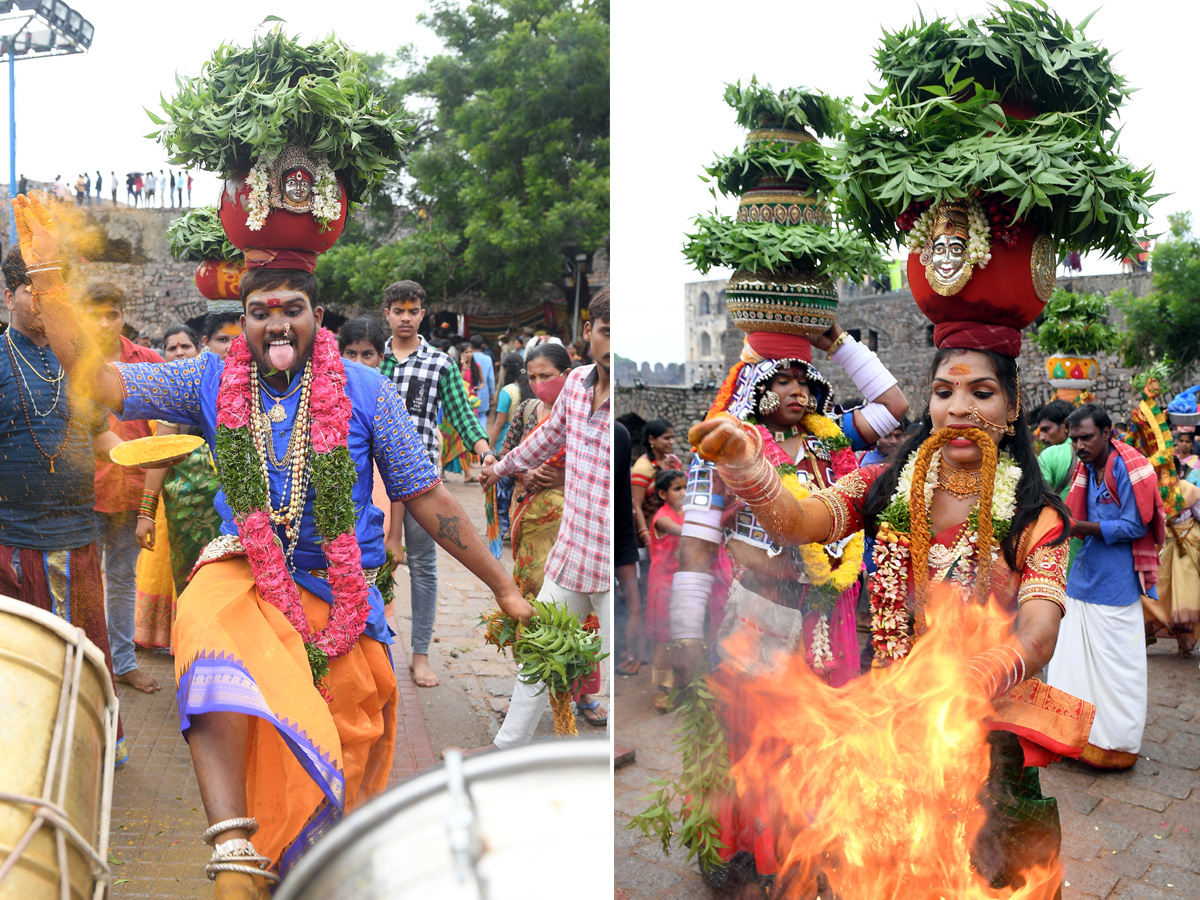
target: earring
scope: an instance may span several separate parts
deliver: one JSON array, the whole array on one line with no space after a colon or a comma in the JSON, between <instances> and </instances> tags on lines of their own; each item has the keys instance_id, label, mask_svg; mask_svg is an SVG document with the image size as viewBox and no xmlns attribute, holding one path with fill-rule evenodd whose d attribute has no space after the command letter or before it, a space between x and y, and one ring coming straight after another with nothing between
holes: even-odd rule
<instances>
[{"instance_id":1,"label":"earring","mask_svg":"<svg viewBox=\"0 0 1200 900\"><path fill-rule=\"evenodd\" d=\"M758 412L763 415L768 415L776 411L780 408L780 400L779 395L772 391L766 390L758 403Z\"/></svg>"},{"instance_id":2,"label":"earring","mask_svg":"<svg viewBox=\"0 0 1200 900\"><path fill-rule=\"evenodd\" d=\"M815 396L809 395L806 405L806 409L810 412L816 412L818 409L818 405L817 400Z\"/></svg>"}]
</instances>

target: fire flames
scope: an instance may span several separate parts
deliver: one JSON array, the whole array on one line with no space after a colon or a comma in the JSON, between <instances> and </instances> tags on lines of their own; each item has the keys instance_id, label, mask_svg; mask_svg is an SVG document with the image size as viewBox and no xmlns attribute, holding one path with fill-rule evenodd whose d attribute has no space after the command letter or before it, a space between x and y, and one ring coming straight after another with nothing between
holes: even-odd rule
<instances>
[{"instance_id":1,"label":"fire flames","mask_svg":"<svg viewBox=\"0 0 1200 900\"><path fill-rule=\"evenodd\" d=\"M972 850L986 818L980 803L991 764L985 719L991 711L990 703L965 675L967 658L1011 634L1011 616L995 604L964 603L950 586L935 586L927 606L929 629L906 659L885 669L876 669L841 688L830 688L806 666L801 655L791 654L767 675L750 676L750 661L760 658L755 636L743 632L726 643L742 676L723 681L722 698L742 721L754 722L745 753L730 772L741 800L771 810L779 868L774 897L875 900L1050 900L1061 881L1058 862L1023 873L1023 886L993 889L973 865ZM973 862L985 871L988 864L977 849Z\"/></svg>"}]
</instances>

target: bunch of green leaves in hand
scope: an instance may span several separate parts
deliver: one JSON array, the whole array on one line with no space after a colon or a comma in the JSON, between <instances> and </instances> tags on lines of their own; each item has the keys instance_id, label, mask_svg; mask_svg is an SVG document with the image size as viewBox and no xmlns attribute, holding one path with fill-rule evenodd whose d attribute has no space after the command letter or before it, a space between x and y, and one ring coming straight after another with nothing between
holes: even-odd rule
<instances>
[{"instance_id":1,"label":"bunch of green leaves in hand","mask_svg":"<svg viewBox=\"0 0 1200 900\"><path fill-rule=\"evenodd\" d=\"M651 781L659 790L644 798L647 808L632 818L626 827L660 839L664 853L669 853L672 840L688 850L688 860L698 854L703 867L716 868L722 864L718 851L724 846L719 839L720 830L716 815L717 803L730 792L729 753L717 714L718 701L702 675L696 675L685 690L674 695L670 701L680 719L675 749L682 759L682 774L676 783L662 778Z\"/></svg>"},{"instance_id":2,"label":"bunch of green leaves in hand","mask_svg":"<svg viewBox=\"0 0 1200 900\"><path fill-rule=\"evenodd\" d=\"M496 645L501 653L511 645L514 660L522 666L518 677L527 684L541 684L553 694L571 694L597 663L608 655L601 652L600 635L583 627L578 617L565 607L528 598L536 613L525 627L496 610L480 619L487 629L487 641Z\"/></svg>"}]
</instances>

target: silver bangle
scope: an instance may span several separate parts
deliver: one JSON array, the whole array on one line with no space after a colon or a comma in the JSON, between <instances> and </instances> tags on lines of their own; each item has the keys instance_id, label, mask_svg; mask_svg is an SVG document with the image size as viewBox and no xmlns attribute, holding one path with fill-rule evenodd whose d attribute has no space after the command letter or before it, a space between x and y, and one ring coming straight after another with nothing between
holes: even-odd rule
<instances>
[{"instance_id":1,"label":"silver bangle","mask_svg":"<svg viewBox=\"0 0 1200 900\"><path fill-rule=\"evenodd\" d=\"M202 835L202 839L205 844L212 845L217 835L231 829L246 829L252 837L259 828L257 820L252 817L238 817L224 820L216 823L209 827Z\"/></svg>"}]
</instances>

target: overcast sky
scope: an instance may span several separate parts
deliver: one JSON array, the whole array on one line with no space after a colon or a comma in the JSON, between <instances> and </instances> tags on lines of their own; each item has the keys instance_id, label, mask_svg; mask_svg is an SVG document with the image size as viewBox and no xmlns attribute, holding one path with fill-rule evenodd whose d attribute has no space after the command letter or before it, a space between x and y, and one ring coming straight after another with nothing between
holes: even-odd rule
<instances>
[{"instance_id":1,"label":"overcast sky","mask_svg":"<svg viewBox=\"0 0 1200 900\"><path fill-rule=\"evenodd\" d=\"M827 2L664 0L648 3L613 3L613 177L612 254L617 353L635 360L664 363L684 360L682 285L701 278L728 276L728 271L700 277L682 257L681 247L692 218L715 208L709 189L698 177L716 155L731 152L745 138L722 99L724 83L755 76L776 88L806 86L860 100L876 76L872 60L883 27L892 30L918 18L918 4L909 0L835 0ZM1092 19L1084 33L1117 54L1115 66L1139 90L1124 108L1119 147L1134 164L1154 166L1156 192L1173 193L1154 208L1155 231L1165 231L1168 212L1200 209L1195 105L1196 37L1200 16L1196 3L1164 5L1136 0L1108 0ZM947 1L921 3L926 17L971 15L986 8L987 3ZM1051 0L1053 8L1076 23L1099 5L1100 0ZM1119 270L1119 263L1086 259L1084 275ZM718 209L727 215L736 210L736 200L723 200Z\"/></svg>"},{"instance_id":2,"label":"overcast sky","mask_svg":"<svg viewBox=\"0 0 1200 900\"><path fill-rule=\"evenodd\" d=\"M362 53L390 53L411 42L424 55L434 55L441 47L434 33L416 22L417 15L430 9L426 0L392 0L388 2L289 0L204 0L195 3L157 0L67 0L68 4L93 23L96 37L86 54L16 62L17 171L36 181L49 181L59 174L72 185L79 172L103 172L105 198L109 198L109 173L115 171L120 182L119 201L125 201L124 177L127 172L169 168L161 146L143 136L156 129L143 109L159 110L159 95L173 96L176 76L193 77L222 42L248 45L257 26L270 14L284 18L287 32L308 42L334 32L353 49ZM6 61L0 70L2 122L0 180L8 182L8 78ZM215 204L220 186L215 177L198 174L192 197L196 206Z\"/></svg>"}]
</instances>

